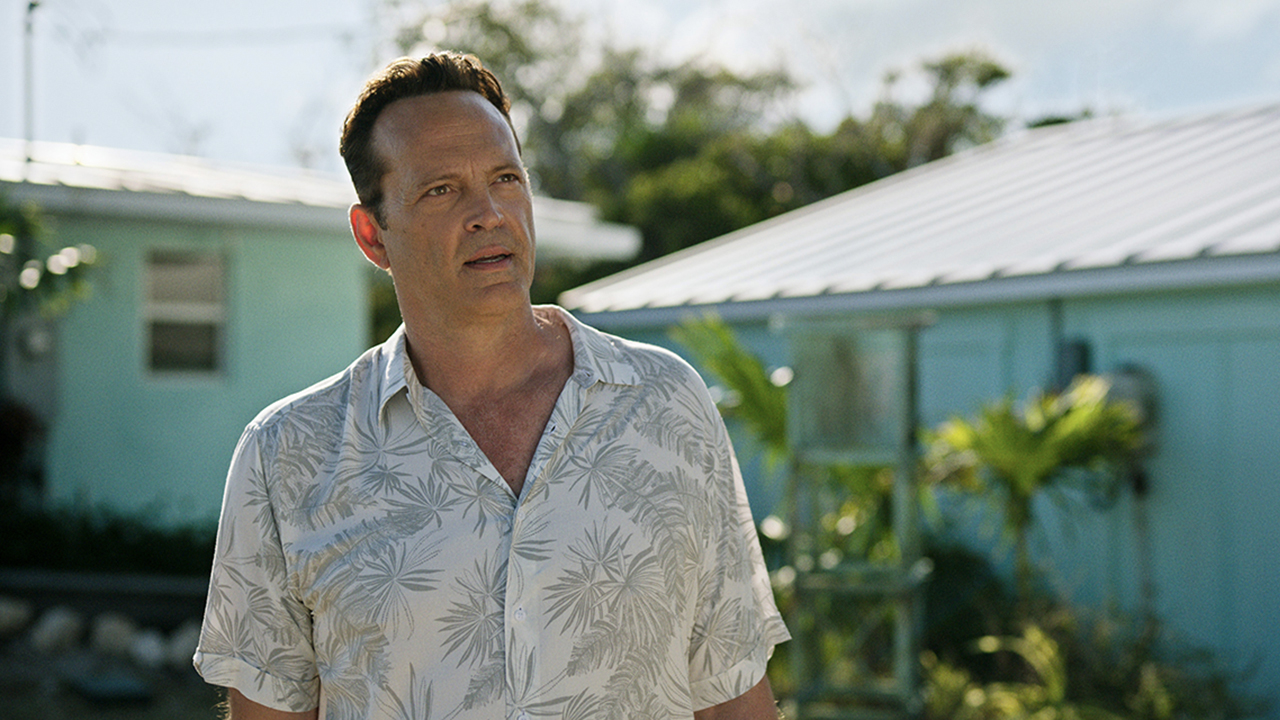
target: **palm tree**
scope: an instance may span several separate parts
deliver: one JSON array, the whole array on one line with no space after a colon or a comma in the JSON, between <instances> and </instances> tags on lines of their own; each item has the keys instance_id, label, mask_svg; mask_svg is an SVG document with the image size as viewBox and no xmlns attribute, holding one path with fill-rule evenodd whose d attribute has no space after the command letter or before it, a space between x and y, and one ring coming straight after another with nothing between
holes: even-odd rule
<instances>
[{"instance_id":1,"label":"palm tree","mask_svg":"<svg viewBox=\"0 0 1280 720\"><path fill-rule=\"evenodd\" d=\"M721 402L722 412L741 420L764 448L772 463L786 460L789 452L787 433L787 396L785 383L775 382L758 357L740 343L730 327L714 313L699 318L686 320L671 330L672 337L687 348L701 365L725 383L733 395L731 402Z\"/></svg>"},{"instance_id":2,"label":"palm tree","mask_svg":"<svg viewBox=\"0 0 1280 720\"><path fill-rule=\"evenodd\" d=\"M951 419L926 436L928 447L925 460L927 470L935 479L947 479L966 487L990 488L1003 510L1004 525L1014 541L1018 594L1024 600L1030 597L1033 569L1028 550L1028 532L1033 520L1033 499L1062 476L1065 469L1082 468L1100 472L1113 471L1130 465L1143 440L1136 407L1108 398L1109 383L1099 376L1081 376L1062 394L1034 394L1019 408L1010 397L983 407L975 420Z\"/></svg>"}]
</instances>

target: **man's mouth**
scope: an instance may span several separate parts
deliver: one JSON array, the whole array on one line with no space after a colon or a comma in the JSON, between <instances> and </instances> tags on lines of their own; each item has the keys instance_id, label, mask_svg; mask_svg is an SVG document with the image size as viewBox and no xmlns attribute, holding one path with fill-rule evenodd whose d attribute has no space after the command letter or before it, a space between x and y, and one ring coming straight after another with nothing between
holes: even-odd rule
<instances>
[{"instance_id":1,"label":"man's mouth","mask_svg":"<svg viewBox=\"0 0 1280 720\"><path fill-rule=\"evenodd\" d=\"M488 255L465 263L466 265L475 266L485 266L499 263L512 257L511 253L504 253L502 254Z\"/></svg>"}]
</instances>

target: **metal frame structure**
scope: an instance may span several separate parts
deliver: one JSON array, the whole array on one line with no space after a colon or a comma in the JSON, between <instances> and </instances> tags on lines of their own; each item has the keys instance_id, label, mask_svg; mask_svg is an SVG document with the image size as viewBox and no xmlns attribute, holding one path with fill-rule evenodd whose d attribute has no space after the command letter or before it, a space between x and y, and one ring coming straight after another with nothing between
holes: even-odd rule
<instances>
[{"instance_id":1,"label":"metal frame structure","mask_svg":"<svg viewBox=\"0 0 1280 720\"><path fill-rule=\"evenodd\" d=\"M791 654L796 681L795 707L800 718L867 719L915 717L921 709L919 659L923 605L922 590L932 566L921 554L917 491L917 342L919 330L932 322L926 314L858 320L807 320L790 323L794 378L789 395L789 431L794 466L788 494L792 527L787 557L794 572L795 601L790 623L794 638ZM855 473L892 473L890 536L896 552L890 558L845 557L825 544L823 524L835 504L850 500L829 483L834 467Z\"/></svg>"}]
</instances>

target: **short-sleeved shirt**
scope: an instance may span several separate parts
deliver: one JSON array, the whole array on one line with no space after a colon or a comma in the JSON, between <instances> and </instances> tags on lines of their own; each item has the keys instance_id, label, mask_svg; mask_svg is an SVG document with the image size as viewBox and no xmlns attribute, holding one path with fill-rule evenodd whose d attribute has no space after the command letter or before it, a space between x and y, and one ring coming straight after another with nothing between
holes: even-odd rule
<instances>
[{"instance_id":1,"label":"short-sleeved shirt","mask_svg":"<svg viewBox=\"0 0 1280 720\"><path fill-rule=\"evenodd\" d=\"M606 335L556 309L572 338L574 369L552 411L518 498L441 399L419 384L408 362L403 328L336 377L266 408L244 431L229 472L204 625L194 664L208 682L235 688L255 702L280 710L306 711L320 704L323 718L487 719L566 718L680 718L743 694L761 679L773 646L789 637L773 601L742 482L727 434L703 382L687 364L668 351Z\"/></svg>"}]
</instances>

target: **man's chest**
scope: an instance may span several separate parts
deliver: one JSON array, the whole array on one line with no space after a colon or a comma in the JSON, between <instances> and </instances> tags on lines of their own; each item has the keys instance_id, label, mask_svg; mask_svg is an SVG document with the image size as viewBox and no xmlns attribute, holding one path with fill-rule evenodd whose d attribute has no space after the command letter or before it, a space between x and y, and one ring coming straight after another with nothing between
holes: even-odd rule
<instances>
[{"instance_id":1,"label":"man's chest","mask_svg":"<svg viewBox=\"0 0 1280 720\"><path fill-rule=\"evenodd\" d=\"M540 476L519 505L492 479L448 460L432 462L419 479L387 493L348 519L288 534L285 545L298 590L312 614L318 660L330 678L359 678L366 672L351 646L376 648L391 668L431 668L432 678L451 679L460 696L446 704L478 702L467 694L477 678L539 672L537 687L561 687L561 682L584 682L595 673L589 666L569 678L575 657L596 657L602 672L636 653L674 654L672 642L689 637L698 579L699 540L690 528L666 527L653 511L664 506L674 512L682 498L673 485L627 499L588 471L573 473L563 467L554 482ZM610 642L599 651L590 650L606 636Z\"/></svg>"},{"instance_id":2,"label":"man's chest","mask_svg":"<svg viewBox=\"0 0 1280 720\"><path fill-rule=\"evenodd\" d=\"M498 477L458 421L439 414L414 416L407 404L389 406L385 426L351 428L340 455L306 483L326 488L321 492L280 494L322 500L306 507L276 507L291 586L312 614L317 660L327 687L369 682L370 666L434 679L434 698L445 708L490 702L479 695L483 678L518 678L518 687L563 698L571 689L602 683L625 664L650 655L655 667L685 659L700 576L716 546L710 531L727 525L690 449L691 437L639 412L627 398L612 397L603 405L563 403L552 413L530 465L528 484L518 499ZM435 430L425 435L411 431L416 426Z\"/></svg>"},{"instance_id":3,"label":"man's chest","mask_svg":"<svg viewBox=\"0 0 1280 720\"><path fill-rule=\"evenodd\" d=\"M356 489L332 494L344 501L307 508L305 513L280 513L299 521L281 526L281 538L295 586L313 612L355 613L382 622L393 620L397 607L416 606L422 618L424 604L437 610L488 598L501 605L507 601L503 588L508 572L540 588L572 581L624 576L633 556L660 556L671 573L697 556L698 513L687 475L659 473L632 454L605 448L577 453L553 453L520 501L493 477L456 458L407 457L397 462L380 461L378 472L337 481L361 485Z\"/></svg>"},{"instance_id":4,"label":"man's chest","mask_svg":"<svg viewBox=\"0 0 1280 720\"><path fill-rule=\"evenodd\" d=\"M533 458L555 405L558 389L457 409L454 414L481 451L511 488L514 495L520 494Z\"/></svg>"},{"instance_id":5,"label":"man's chest","mask_svg":"<svg viewBox=\"0 0 1280 720\"><path fill-rule=\"evenodd\" d=\"M496 383L501 390L490 389L472 393L450 392L438 388L434 395L420 386L411 389L420 405L439 400L447 409L445 413L458 423L483 455L517 496L521 491L549 420L559 406L562 415L581 401L580 393L570 391L565 399L566 383L574 366L567 353L562 362L547 365L520 382L509 385Z\"/></svg>"}]
</instances>

